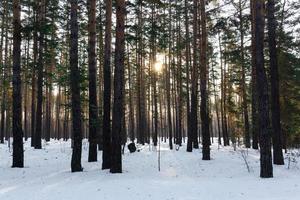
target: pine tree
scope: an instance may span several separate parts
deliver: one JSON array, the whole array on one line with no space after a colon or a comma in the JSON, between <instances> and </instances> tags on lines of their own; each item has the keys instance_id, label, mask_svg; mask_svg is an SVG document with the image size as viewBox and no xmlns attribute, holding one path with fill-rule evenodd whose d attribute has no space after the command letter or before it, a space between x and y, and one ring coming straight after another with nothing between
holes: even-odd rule
<instances>
[{"instance_id":1,"label":"pine tree","mask_svg":"<svg viewBox=\"0 0 300 200\"><path fill-rule=\"evenodd\" d=\"M194 148L198 148L198 113L198 99L197 95L198 87L198 57L199 59L198 52L198 43L197 39L198 33L198 24L197 26L198 20L198 2L199 1L195 0L193 2L193 53L193 62L191 80L192 78L191 95L191 102L190 123L190 129L188 138L187 151L190 152L192 151L192 147L194 146Z\"/></svg>"},{"instance_id":2,"label":"pine tree","mask_svg":"<svg viewBox=\"0 0 300 200\"><path fill-rule=\"evenodd\" d=\"M12 79L13 85L13 162L12 167L17 167L24 168L24 158L23 141L22 118L22 106L21 83L21 39L22 41L21 34L21 22L20 15L21 9L20 4L20 0L13 0L13 81Z\"/></svg>"},{"instance_id":3,"label":"pine tree","mask_svg":"<svg viewBox=\"0 0 300 200\"><path fill-rule=\"evenodd\" d=\"M104 81L104 94L103 109L104 107L103 114L103 144L102 165L102 169L109 169L111 166L111 124L110 120L111 100L111 40L112 12L112 1L110 0L106 0L106 12L105 35L105 39L104 62L104 75L103 73Z\"/></svg>"},{"instance_id":4,"label":"pine tree","mask_svg":"<svg viewBox=\"0 0 300 200\"><path fill-rule=\"evenodd\" d=\"M255 31L255 7L256 3L254 2L257 0L251 0L250 8L251 10L251 64L252 68L251 75L251 89L252 93L251 100L252 114L251 112L252 118L252 145L253 149L258 149L258 142L259 138L258 133L258 124L257 101L256 82L256 47L255 40L256 42L255 36L256 38Z\"/></svg>"},{"instance_id":5,"label":"pine tree","mask_svg":"<svg viewBox=\"0 0 300 200\"><path fill-rule=\"evenodd\" d=\"M203 144L202 157L203 160L210 160L210 140L209 125L208 104L208 94L207 87L208 79L207 58L207 37L206 22L205 1L206 0L200 0L200 4L201 24L201 45L200 66L200 82L201 100L201 104L200 108L202 127Z\"/></svg>"},{"instance_id":6,"label":"pine tree","mask_svg":"<svg viewBox=\"0 0 300 200\"><path fill-rule=\"evenodd\" d=\"M78 0L70 0L71 5L70 16L71 16L70 21L70 29L71 33L70 38L70 68L71 94L72 114L72 138L74 141L72 156L71 167L71 172L79 172L83 170L81 164L82 142L82 124L80 90L80 85L78 80L80 79L80 74L78 66Z\"/></svg>"},{"instance_id":7,"label":"pine tree","mask_svg":"<svg viewBox=\"0 0 300 200\"><path fill-rule=\"evenodd\" d=\"M97 161L97 142L98 144L97 138L99 134L98 133L98 125L99 121L98 116L97 93L96 86L96 64L97 66L96 59L96 0L88 0L87 5L88 5L89 21L89 49L88 47L89 55L89 143L90 141L89 150L89 159L88 157L89 162L92 162Z\"/></svg>"},{"instance_id":8,"label":"pine tree","mask_svg":"<svg viewBox=\"0 0 300 200\"><path fill-rule=\"evenodd\" d=\"M124 65L125 57L125 14L126 16L125 0L116 0L116 20L117 18L116 27L116 36L115 59L114 94L113 112L112 129L112 147L111 166L110 173L122 173L122 168L121 147L122 122L123 117L121 113L123 113L124 99L125 94L124 93L125 82L124 77L124 73L125 63Z\"/></svg>"},{"instance_id":9,"label":"pine tree","mask_svg":"<svg viewBox=\"0 0 300 200\"><path fill-rule=\"evenodd\" d=\"M280 114L279 91L278 63L277 59L276 34L276 20L274 15L275 11L275 0L268 0L267 5L268 30L269 56L270 54L270 65L271 87L271 107L272 117L271 117L273 136L273 159L274 164L284 165L284 162L282 150L282 142L281 129Z\"/></svg>"},{"instance_id":10,"label":"pine tree","mask_svg":"<svg viewBox=\"0 0 300 200\"><path fill-rule=\"evenodd\" d=\"M264 0L256 0L255 5L255 42L256 52L255 56L256 70L256 88L258 99L258 123L260 150L260 157L261 155L260 162L261 166L260 177L264 178L268 178L273 177L272 157L271 152L271 138L269 117L269 113L268 98L269 100L268 92L268 88L266 72L264 65L264 28L265 20L264 13L265 15L264 4Z\"/></svg>"},{"instance_id":11,"label":"pine tree","mask_svg":"<svg viewBox=\"0 0 300 200\"><path fill-rule=\"evenodd\" d=\"M38 3L38 30L39 34L38 39L38 68L37 73L38 71L37 90L37 102L36 117L35 138L35 149L41 149L42 147L41 141L42 133L42 120L43 92L43 84L44 64L44 41L45 11L45 0L40 0Z\"/></svg>"}]
</instances>

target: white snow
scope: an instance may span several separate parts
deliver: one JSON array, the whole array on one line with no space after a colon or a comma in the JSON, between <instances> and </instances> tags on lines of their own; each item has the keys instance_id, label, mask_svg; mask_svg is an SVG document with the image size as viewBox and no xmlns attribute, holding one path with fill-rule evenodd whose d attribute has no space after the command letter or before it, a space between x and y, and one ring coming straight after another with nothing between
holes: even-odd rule
<instances>
[{"instance_id":1,"label":"white snow","mask_svg":"<svg viewBox=\"0 0 300 200\"><path fill-rule=\"evenodd\" d=\"M71 151L70 142L52 141L41 150L35 150L30 147L30 142L25 142L25 169L15 169L11 168L12 157L7 145L0 144L0 200L80 200L84 199L119 200L218 200L300 200L300 170L298 164L293 162L288 170L288 166L274 166L274 179L259 179L259 151L249 150L247 158L250 168L249 174L241 154L242 148L234 152L232 147L218 148L216 144L212 145L211 161L201 161L201 150L195 150L191 153L186 152L185 144L179 151L174 150L170 151L167 144L161 144L161 171L159 172L157 167L158 159L156 150L149 146L139 147L142 151L131 154L126 151L123 157L123 174L110 174L108 170L101 170L101 153L99 152L97 163L87 163L88 146L87 142L83 141L83 153L82 164L85 170L80 173L70 173L70 166Z\"/></svg>"}]
</instances>

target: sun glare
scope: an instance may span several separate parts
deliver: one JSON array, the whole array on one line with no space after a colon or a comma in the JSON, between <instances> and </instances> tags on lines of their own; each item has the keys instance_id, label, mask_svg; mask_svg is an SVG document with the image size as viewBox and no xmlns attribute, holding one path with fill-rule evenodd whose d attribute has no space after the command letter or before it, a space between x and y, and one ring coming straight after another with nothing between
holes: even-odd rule
<instances>
[{"instance_id":1,"label":"sun glare","mask_svg":"<svg viewBox=\"0 0 300 200\"><path fill-rule=\"evenodd\" d=\"M161 72L162 70L162 63L158 61L159 62L156 62L154 67L156 72Z\"/></svg>"},{"instance_id":2,"label":"sun glare","mask_svg":"<svg viewBox=\"0 0 300 200\"><path fill-rule=\"evenodd\" d=\"M154 65L154 70L158 73L162 72L163 68L164 58L165 56L162 54L158 54L156 58L156 61Z\"/></svg>"}]
</instances>

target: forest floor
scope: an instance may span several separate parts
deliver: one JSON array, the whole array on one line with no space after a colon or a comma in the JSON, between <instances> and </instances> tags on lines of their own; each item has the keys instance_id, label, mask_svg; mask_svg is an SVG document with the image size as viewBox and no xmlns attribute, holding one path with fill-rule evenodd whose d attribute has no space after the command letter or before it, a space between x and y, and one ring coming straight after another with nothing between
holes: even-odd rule
<instances>
[{"instance_id":1,"label":"forest floor","mask_svg":"<svg viewBox=\"0 0 300 200\"><path fill-rule=\"evenodd\" d=\"M70 142L52 141L46 144L42 150L35 150L30 147L30 142L25 142L25 169L14 169L10 167L12 162L11 152L6 145L0 144L0 200L80 200L84 199L117 200L218 200L300 200L300 163L292 162L283 166L274 166L274 179L259 179L259 151L238 148L235 152L233 147L222 147L218 148L217 144L212 145L211 161L201 161L201 149L195 150L191 153L187 153L185 144L178 150L169 150L167 144L161 144L161 172L158 171L158 151L148 146L140 147L140 152L130 154L126 149L123 159L123 174L110 174L108 170L101 170L101 152L97 163L87 163L88 147L87 141L83 141L83 153L82 164L85 170L81 173L70 173L70 166L71 150ZM246 168L245 158L248 162L250 173ZM287 154L285 162L288 163Z\"/></svg>"}]
</instances>

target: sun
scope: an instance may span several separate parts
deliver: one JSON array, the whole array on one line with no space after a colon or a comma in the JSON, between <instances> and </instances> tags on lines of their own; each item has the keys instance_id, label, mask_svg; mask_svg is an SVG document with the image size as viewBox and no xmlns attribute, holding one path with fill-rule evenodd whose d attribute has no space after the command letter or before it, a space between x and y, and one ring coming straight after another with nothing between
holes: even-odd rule
<instances>
[{"instance_id":1,"label":"sun","mask_svg":"<svg viewBox=\"0 0 300 200\"><path fill-rule=\"evenodd\" d=\"M160 72L162 71L163 65L161 62L157 61L154 66L155 71L159 73Z\"/></svg>"},{"instance_id":2,"label":"sun","mask_svg":"<svg viewBox=\"0 0 300 200\"><path fill-rule=\"evenodd\" d=\"M154 70L158 73L162 72L163 68L164 58L165 56L162 54L158 54L156 58L156 61L154 65Z\"/></svg>"}]
</instances>

